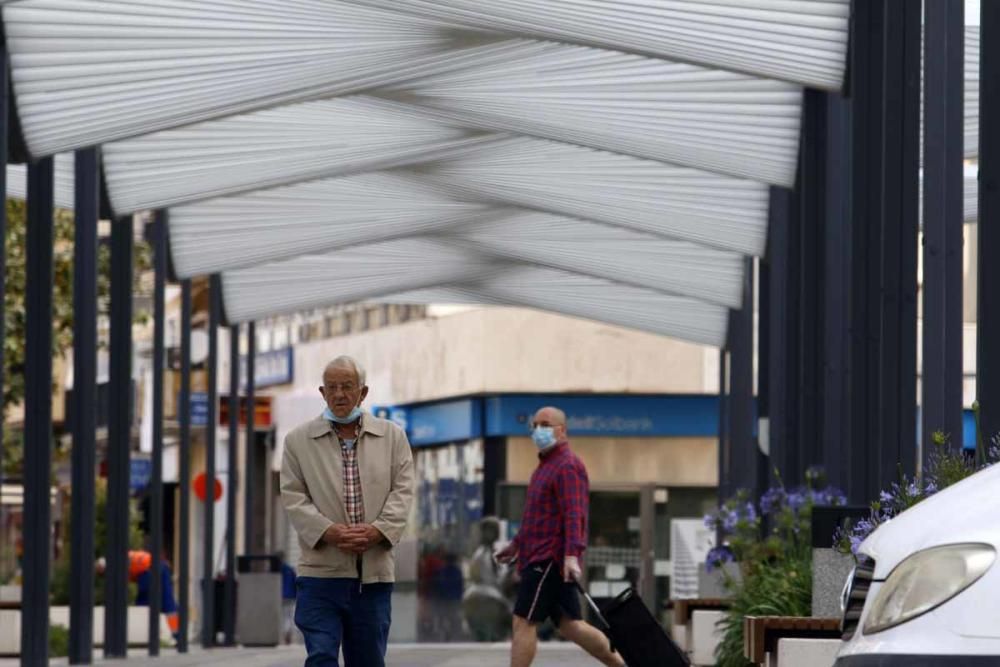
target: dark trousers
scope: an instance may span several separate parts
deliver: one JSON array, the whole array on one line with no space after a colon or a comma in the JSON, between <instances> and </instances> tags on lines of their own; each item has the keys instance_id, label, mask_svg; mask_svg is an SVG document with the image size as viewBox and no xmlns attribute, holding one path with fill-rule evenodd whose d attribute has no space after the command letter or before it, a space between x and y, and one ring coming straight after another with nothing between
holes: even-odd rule
<instances>
[{"instance_id":1,"label":"dark trousers","mask_svg":"<svg viewBox=\"0 0 1000 667\"><path fill-rule=\"evenodd\" d=\"M304 635L308 656L305 663L306 667L339 666L339 654L342 645L346 667L383 667L391 619L391 595L394 586L390 583L367 584L359 586L359 579L298 577L296 581L297 597L294 622Z\"/></svg>"}]
</instances>

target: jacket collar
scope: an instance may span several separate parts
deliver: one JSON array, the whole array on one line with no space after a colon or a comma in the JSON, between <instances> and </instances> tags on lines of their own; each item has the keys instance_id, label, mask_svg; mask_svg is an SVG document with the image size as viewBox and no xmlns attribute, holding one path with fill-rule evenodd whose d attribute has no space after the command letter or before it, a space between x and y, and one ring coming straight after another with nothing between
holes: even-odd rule
<instances>
[{"instance_id":1,"label":"jacket collar","mask_svg":"<svg viewBox=\"0 0 1000 667\"><path fill-rule=\"evenodd\" d=\"M384 420L379 419L366 412L361 416L361 434L368 434L379 437L384 436L386 427ZM321 414L309 423L309 434L311 438L319 438L333 433L333 428L331 422L326 419Z\"/></svg>"}]
</instances>

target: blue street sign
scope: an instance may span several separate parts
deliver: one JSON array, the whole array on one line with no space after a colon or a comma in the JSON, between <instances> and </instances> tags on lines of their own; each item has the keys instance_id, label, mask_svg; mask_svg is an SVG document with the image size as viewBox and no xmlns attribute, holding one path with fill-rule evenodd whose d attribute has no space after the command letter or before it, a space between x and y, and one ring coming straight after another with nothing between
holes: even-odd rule
<instances>
[{"instance_id":1,"label":"blue street sign","mask_svg":"<svg viewBox=\"0 0 1000 667\"><path fill-rule=\"evenodd\" d=\"M138 458L132 458L130 461L130 473L129 482L131 491L136 492L144 490L149 484L151 480L152 466L152 462L150 459Z\"/></svg>"}]
</instances>

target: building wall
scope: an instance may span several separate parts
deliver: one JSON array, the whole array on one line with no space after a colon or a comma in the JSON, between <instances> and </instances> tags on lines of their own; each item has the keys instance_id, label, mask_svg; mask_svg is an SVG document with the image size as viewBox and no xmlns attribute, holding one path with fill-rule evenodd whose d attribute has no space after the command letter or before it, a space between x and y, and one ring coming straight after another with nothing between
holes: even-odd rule
<instances>
[{"instance_id":1,"label":"building wall","mask_svg":"<svg viewBox=\"0 0 1000 667\"><path fill-rule=\"evenodd\" d=\"M716 486L718 482L718 464L716 439L699 437L679 438L611 438L595 437L573 438L571 434L572 450L584 461L592 485L631 485L654 483L663 486ZM513 483L527 483L538 462L537 449L528 437L510 437L507 446L507 481Z\"/></svg>"},{"instance_id":2,"label":"building wall","mask_svg":"<svg viewBox=\"0 0 1000 667\"><path fill-rule=\"evenodd\" d=\"M527 309L485 307L295 346L295 384L277 391L308 395L316 391L325 362L340 354L350 354L366 365L371 389L369 404L402 404L483 393L552 392L655 393L715 393L717 380L710 370L717 352L713 349L627 329ZM322 406L316 393L317 410Z\"/></svg>"}]
</instances>

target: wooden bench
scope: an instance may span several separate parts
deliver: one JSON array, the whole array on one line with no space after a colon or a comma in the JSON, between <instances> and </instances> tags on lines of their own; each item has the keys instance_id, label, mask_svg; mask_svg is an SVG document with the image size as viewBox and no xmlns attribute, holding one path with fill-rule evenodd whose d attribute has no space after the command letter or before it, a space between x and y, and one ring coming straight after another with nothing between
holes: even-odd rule
<instances>
[{"instance_id":1,"label":"wooden bench","mask_svg":"<svg viewBox=\"0 0 1000 667\"><path fill-rule=\"evenodd\" d=\"M730 604L730 600L719 598L697 598L693 599L679 599L673 601L674 625L685 626L690 622L692 612L700 610L708 610L717 611L727 609Z\"/></svg>"},{"instance_id":2,"label":"wooden bench","mask_svg":"<svg viewBox=\"0 0 1000 667\"><path fill-rule=\"evenodd\" d=\"M841 639L840 619L804 617L749 616L744 618L744 655L750 661L758 665L764 665L768 653L775 653L779 639L792 638L825 639Z\"/></svg>"}]
</instances>

